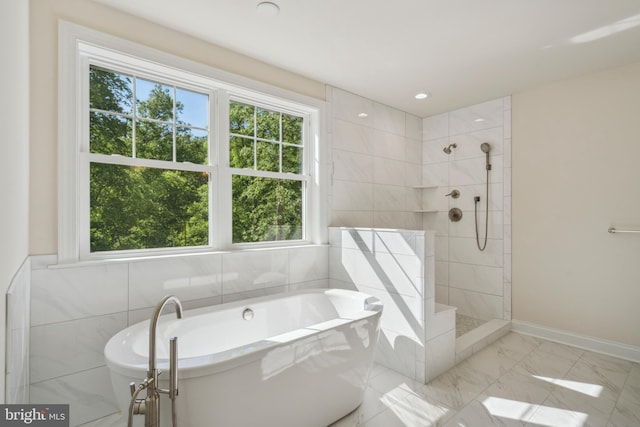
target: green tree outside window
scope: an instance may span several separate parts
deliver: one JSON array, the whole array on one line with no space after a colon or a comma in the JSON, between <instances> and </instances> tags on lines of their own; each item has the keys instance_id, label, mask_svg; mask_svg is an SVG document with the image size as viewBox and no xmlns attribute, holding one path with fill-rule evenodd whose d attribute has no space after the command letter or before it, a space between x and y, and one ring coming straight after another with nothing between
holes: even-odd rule
<instances>
[{"instance_id":1,"label":"green tree outside window","mask_svg":"<svg viewBox=\"0 0 640 427\"><path fill-rule=\"evenodd\" d=\"M90 252L175 247L205 246L209 243L208 208L209 176L205 173L145 167L136 167L92 162L90 168ZM94 153L132 157L141 158L172 161L174 156L174 135L177 161L187 161L204 165L208 160L208 135L206 130L191 128L189 123L173 120L185 108L181 102L174 102L171 87L155 83L145 101L133 96L134 77L90 67L90 151Z\"/></svg>"},{"instance_id":2,"label":"green tree outside window","mask_svg":"<svg viewBox=\"0 0 640 427\"><path fill-rule=\"evenodd\" d=\"M229 107L230 115L230 164L231 168L256 170L269 172L303 174L303 118L237 102L231 102ZM233 243L303 239L303 219L304 181L293 179L280 179L234 174L232 180Z\"/></svg>"},{"instance_id":3,"label":"green tree outside window","mask_svg":"<svg viewBox=\"0 0 640 427\"><path fill-rule=\"evenodd\" d=\"M177 162L187 162L199 165L209 165L208 95L96 67L90 66L89 151L94 154L164 161L167 167L140 167L93 160L90 165L90 252L204 246L209 245L209 198L210 176L205 172L178 170L171 166ZM233 101L229 106L229 147L230 167L239 170L274 172L279 178L245 175L240 171L231 175L232 235L234 243L258 242L303 239L304 194L306 182L302 180L304 145L302 117Z\"/></svg>"}]
</instances>

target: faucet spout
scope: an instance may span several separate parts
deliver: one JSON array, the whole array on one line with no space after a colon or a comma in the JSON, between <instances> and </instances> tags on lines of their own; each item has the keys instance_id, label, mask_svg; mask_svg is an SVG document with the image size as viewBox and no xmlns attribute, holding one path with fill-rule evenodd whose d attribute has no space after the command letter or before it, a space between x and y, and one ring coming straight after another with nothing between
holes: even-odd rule
<instances>
[{"instance_id":1,"label":"faucet spout","mask_svg":"<svg viewBox=\"0 0 640 427\"><path fill-rule=\"evenodd\" d=\"M180 302L174 295L168 295L161 299L161 301L157 304L150 322L149 333L149 368L147 374L147 380L150 384L147 390L147 396L145 400L145 427L160 427L160 398L159 393L165 393L169 394L172 401L172 421L173 427L177 427L177 420L175 410L175 399L178 393L177 386L177 338L171 339L170 370L170 390L160 389L158 379L160 372L156 367L156 336L158 321L165 307L170 303L174 303L177 318L181 319L183 315L183 310Z\"/></svg>"},{"instance_id":2,"label":"faucet spout","mask_svg":"<svg viewBox=\"0 0 640 427\"><path fill-rule=\"evenodd\" d=\"M150 322L149 335L149 366L148 373L151 374L156 372L156 333L158 321L161 314L168 303L172 302L175 306L177 319L181 319L183 316L183 310L180 301L173 295L166 296L157 304Z\"/></svg>"}]
</instances>

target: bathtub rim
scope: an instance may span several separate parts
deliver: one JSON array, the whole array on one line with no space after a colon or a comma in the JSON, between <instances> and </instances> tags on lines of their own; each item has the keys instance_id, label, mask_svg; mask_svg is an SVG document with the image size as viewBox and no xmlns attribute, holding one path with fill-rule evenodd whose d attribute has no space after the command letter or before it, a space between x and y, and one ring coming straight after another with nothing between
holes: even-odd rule
<instances>
[{"instance_id":1,"label":"bathtub rim","mask_svg":"<svg viewBox=\"0 0 640 427\"><path fill-rule=\"evenodd\" d=\"M363 303L363 309L345 316L335 318L284 333L217 353L206 355L183 358L179 358L178 363L179 375L181 379L193 378L225 371L248 364L260 359L270 351L277 347L292 343L348 325L361 321L369 322L376 319L376 329L379 329L379 320L384 306L378 298L362 292L350 290L325 288L323 289L309 289L258 297L188 310L184 312L185 317L201 315L214 312L241 308L267 301L300 295L323 293L341 294L352 297L358 295ZM136 357L139 361L127 363L117 358L118 349L111 349L118 345L113 343L125 335L128 331L138 334L140 329L148 331L149 323L147 319L130 326L116 333L107 343L104 350L105 361L110 373L132 378L143 378L148 368L148 359L141 356ZM168 373L169 363L167 358L157 358L157 368ZM165 319L175 315L171 313L161 316ZM170 323L179 319L170 319Z\"/></svg>"}]
</instances>

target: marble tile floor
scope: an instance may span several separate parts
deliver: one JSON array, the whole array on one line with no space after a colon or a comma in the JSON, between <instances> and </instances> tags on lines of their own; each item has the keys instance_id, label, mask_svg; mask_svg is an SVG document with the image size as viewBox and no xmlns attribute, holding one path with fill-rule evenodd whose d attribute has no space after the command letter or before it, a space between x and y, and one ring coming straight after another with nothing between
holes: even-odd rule
<instances>
[{"instance_id":1,"label":"marble tile floor","mask_svg":"<svg viewBox=\"0 0 640 427\"><path fill-rule=\"evenodd\" d=\"M486 321L468 316L462 315L456 312L456 337L459 337L485 323Z\"/></svg>"},{"instance_id":2,"label":"marble tile floor","mask_svg":"<svg viewBox=\"0 0 640 427\"><path fill-rule=\"evenodd\" d=\"M511 332L426 385L418 383L384 367L375 366L364 403L356 410L330 427L428 427L433 426L456 427L513 426L542 427L640 427L640 364L571 347Z\"/></svg>"},{"instance_id":3,"label":"marble tile floor","mask_svg":"<svg viewBox=\"0 0 640 427\"><path fill-rule=\"evenodd\" d=\"M510 332L426 385L418 383L382 366L376 365L372 373L363 404L357 409L329 427L466 427L515 426L538 427L640 427L640 364L516 333ZM81 427L122 427L127 424L123 416L114 415L85 425Z\"/></svg>"}]
</instances>

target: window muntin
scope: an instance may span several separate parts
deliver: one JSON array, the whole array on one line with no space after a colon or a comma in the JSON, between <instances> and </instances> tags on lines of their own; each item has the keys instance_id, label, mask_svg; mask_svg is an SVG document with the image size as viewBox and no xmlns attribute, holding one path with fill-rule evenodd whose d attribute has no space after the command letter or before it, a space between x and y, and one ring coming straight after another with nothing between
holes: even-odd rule
<instances>
[{"instance_id":1,"label":"window muntin","mask_svg":"<svg viewBox=\"0 0 640 427\"><path fill-rule=\"evenodd\" d=\"M208 164L209 102L209 95L189 90L181 87L121 73L92 65L89 69L90 127L90 151L94 153L123 155L128 157L204 164ZM110 137L95 138L99 135Z\"/></svg>"},{"instance_id":2,"label":"window muntin","mask_svg":"<svg viewBox=\"0 0 640 427\"><path fill-rule=\"evenodd\" d=\"M304 118L290 114L235 101L231 101L229 105L230 157L230 167L235 168L240 168L274 172L301 174L304 172L303 165Z\"/></svg>"},{"instance_id":3,"label":"window muntin","mask_svg":"<svg viewBox=\"0 0 640 427\"><path fill-rule=\"evenodd\" d=\"M89 161L89 253L147 249L204 246L209 245L209 173L194 165L209 165L209 94L192 91L179 86L160 82L91 65L89 69L89 150L92 155Z\"/></svg>"}]
</instances>

